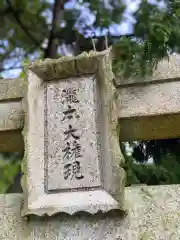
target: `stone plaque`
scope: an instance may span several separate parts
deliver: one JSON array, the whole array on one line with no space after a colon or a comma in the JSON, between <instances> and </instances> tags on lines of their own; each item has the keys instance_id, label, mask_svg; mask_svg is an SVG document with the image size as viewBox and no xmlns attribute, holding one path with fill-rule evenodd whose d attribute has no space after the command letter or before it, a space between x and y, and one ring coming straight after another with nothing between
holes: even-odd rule
<instances>
[{"instance_id":1,"label":"stone plaque","mask_svg":"<svg viewBox=\"0 0 180 240\"><path fill-rule=\"evenodd\" d=\"M45 132L46 136L45 143L45 155L47 169L46 170L46 183L48 191L55 190L59 191L64 190L98 187L101 185L100 180L99 164L98 160L97 139L98 131L96 121L96 111L97 107L96 94L96 79L92 76L75 79L70 79L63 81L59 81L48 83L46 87L45 97L47 98L46 103L46 121Z\"/></svg>"},{"instance_id":2,"label":"stone plaque","mask_svg":"<svg viewBox=\"0 0 180 240\"><path fill-rule=\"evenodd\" d=\"M67 213L71 215L80 212L87 212L93 214L100 211L105 212L117 209L123 209L124 195L124 170L119 167L123 159L119 146L118 137L119 133L117 127L118 122L116 111L115 99L116 99L115 89L112 83L113 75L111 65L110 48L107 51L98 53L97 52L85 53L79 56L70 58L64 57L55 60L47 59L43 61L33 63L27 72L28 86L27 96L24 100L24 105L28 104L25 116L25 123L23 131L25 149L24 160L22 164L22 169L23 173L22 184L25 198L22 210L22 215L52 215L58 213Z\"/></svg>"}]
</instances>

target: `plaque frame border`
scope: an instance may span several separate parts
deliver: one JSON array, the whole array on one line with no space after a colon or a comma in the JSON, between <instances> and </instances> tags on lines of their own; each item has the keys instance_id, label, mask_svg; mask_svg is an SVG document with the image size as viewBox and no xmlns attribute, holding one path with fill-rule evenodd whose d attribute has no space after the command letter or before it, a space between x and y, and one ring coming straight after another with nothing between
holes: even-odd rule
<instances>
[{"instance_id":1,"label":"plaque frame border","mask_svg":"<svg viewBox=\"0 0 180 240\"><path fill-rule=\"evenodd\" d=\"M66 213L70 215L80 212L85 212L93 214L100 212L104 213L113 210L117 210L124 211L124 196L125 174L121 164L125 161L119 147L117 126L118 122L115 103L116 95L116 90L113 84L113 76L111 62L111 48L99 53L95 52L85 53L76 57L63 57L57 60L48 59L43 62L35 62L26 70L27 88L27 95L23 101L26 106L24 128L22 133L24 138L25 146L25 151L22 166L23 177L21 183L24 193L24 201L21 213L22 216L33 215L41 216L46 215L51 216L58 213ZM109 147L105 152L106 158L106 165L104 174L105 178L104 186L102 188L85 191L66 192L48 195L44 190L44 158L42 153L44 136L44 126L41 126L44 121L44 81L66 79L73 77L84 76L90 74L95 74L99 83L99 88L101 88L101 92L104 110L105 124L108 128L106 135L108 136L106 143L106 148ZM111 166L110 171L107 167ZM108 132L110 129L110 135Z\"/></svg>"}]
</instances>

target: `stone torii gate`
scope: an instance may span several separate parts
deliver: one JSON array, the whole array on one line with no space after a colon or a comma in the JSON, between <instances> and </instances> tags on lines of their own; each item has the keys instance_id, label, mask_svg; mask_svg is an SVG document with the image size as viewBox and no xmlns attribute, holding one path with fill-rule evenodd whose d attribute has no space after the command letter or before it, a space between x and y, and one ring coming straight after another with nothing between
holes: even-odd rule
<instances>
[{"instance_id":1,"label":"stone torii gate","mask_svg":"<svg viewBox=\"0 0 180 240\"><path fill-rule=\"evenodd\" d=\"M120 123L120 137L121 141L136 140L165 139L166 138L175 138L180 136L180 127L179 123L180 117L180 111L179 107L180 97L180 87L179 72L180 64L178 63L180 56L171 56L169 61L165 60L158 64L158 68L152 77L148 77L147 79L125 80L121 82L116 79L117 86L117 113ZM24 144L23 137L21 133L24 123L24 113L22 100L26 92L26 85L23 79L16 78L18 79L1 79L0 82L0 152L19 152L24 151Z\"/></svg>"},{"instance_id":2,"label":"stone torii gate","mask_svg":"<svg viewBox=\"0 0 180 240\"><path fill-rule=\"evenodd\" d=\"M79 212L86 212L94 214L100 211L107 213L111 210L126 210L124 203L124 174L120 165L123 160L119 146L118 137L120 133L120 141L157 139L179 137L180 133L179 121L180 117L179 105L180 101L180 87L178 57L173 55L169 62L165 61L161 63L151 79L140 80L136 82L130 80L120 83L116 80L117 85L115 89L112 83L113 76L111 66L111 49L98 53L83 54L74 58L67 57L56 60L46 60L42 62L33 63L27 71L27 82L22 79L8 79L0 81L0 152L21 152L25 150L25 158L23 162L24 177L22 181L24 193L23 197L25 201L21 212L22 216L34 214L39 216L46 215L50 216L56 213L63 212L73 215ZM74 153L76 161L69 164L70 143L68 139L69 133L74 137L73 149L79 150ZM133 239L131 234L123 238L124 234L118 234L114 232L105 239ZM32 232L27 236L20 239L40 239L37 233ZM94 239L103 239L96 230ZM68 99L67 107L65 100L67 92L72 97ZM114 225L120 220L109 221ZM67 239L75 239L71 233ZM56 239L65 239L65 234L63 238L56 235ZM80 134L76 134L76 130L83 130ZM84 171L80 171L80 164L82 164ZM62 165L66 171L63 177ZM53 240L54 233L48 236ZM66 163L62 162L66 155ZM63 139L63 133L67 135ZM145 233L144 237L150 236ZM79 152L82 146L83 151Z\"/></svg>"}]
</instances>

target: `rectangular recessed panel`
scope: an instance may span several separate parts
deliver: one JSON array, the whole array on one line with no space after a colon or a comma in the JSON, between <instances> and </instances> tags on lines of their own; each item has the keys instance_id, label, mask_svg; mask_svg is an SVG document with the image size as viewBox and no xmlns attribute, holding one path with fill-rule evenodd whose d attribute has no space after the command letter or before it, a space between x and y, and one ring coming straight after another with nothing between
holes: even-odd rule
<instances>
[{"instance_id":1,"label":"rectangular recessed panel","mask_svg":"<svg viewBox=\"0 0 180 240\"><path fill-rule=\"evenodd\" d=\"M96 93L96 79L92 76L76 79L70 79L62 81L52 82L47 84L46 95L47 99L46 104L46 113L47 125L45 130L46 136L45 146L47 147L47 167L48 171L47 176L47 186L48 190L59 190L96 187L100 186L100 176L98 159L97 140L96 107L97 102L96 101L97 94Z\"/></svg>"}]
</instances>

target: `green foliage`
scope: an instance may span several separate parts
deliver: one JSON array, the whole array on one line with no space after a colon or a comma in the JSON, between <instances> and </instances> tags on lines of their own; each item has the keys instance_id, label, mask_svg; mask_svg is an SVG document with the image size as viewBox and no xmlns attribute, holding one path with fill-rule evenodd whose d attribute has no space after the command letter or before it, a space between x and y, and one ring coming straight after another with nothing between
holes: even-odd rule
<instances>
[{"instance_id":1,"label":"green foliage","mask_svg":"<svg viewBox=\"0 0 180 240\"><path fill-rule=\"evenodd\" d=\"M137 164L133 158L131 157L126 156L126 160L124 166L123 166L127 174L127 180L126 185L129 186L133 184L144 184L151 185L172 184L179 184L180 182L180 173L179 168L180 170L180 164L177 157L172 155L168 154L162 160L160 165L150 164L145 164L143 163Z\"/></svg>"},{"instance_id":2,"label":"green foliage","mask_svg":"<svg viewBox=\"0 0 180 240\"><path fill-rule=\"evenodd\" d=\"M109 33L109 42L115 46L115 59L113 69L120 77L131 77L148 75L152 73L152 69L157 66L157 62L163 58L168 56L168 52L176 51L180 53L180 30L179 26L180 14L180 5L178 0L174 1L165 0L166 8L160 8L155 5L151 4L148 1L142 0L139 9L132 15L136 21L134 25L134 33L130 36L112 38ZM46 0L25 1L15 0L1 1L0 5L0 9L3 9L0 18L0 25L1 29L0 36L0 44L2 40L2 43L0 47L4 53L0 56L0 67L4 68L8 61L13 61L13 65L18 66L19 60L22 62L24 58L29 59L32 54L37 53L36 58L41 55L42 58L47 49L43 43L49 39L51 28L50 14L52 14L55 0L53 3ZM90 10L96 17L92 25L85 24L85 19L81 19L81 11L73 7L70 9L61 9L58 19L59 23L56 26L56 31L53 36L59 46L63 43L71 45L75 52L77 54L83 51L92 49L92 44L90 39L84 38L83 34L86 30L95 28L108 29L112 23L119 23L123 21L125 17L124 13L126 8L123 1L108 1L108 6L106 1L93 0L89 1L85 0L78 3L82 5L88 4ZM81 32L75 25L78 19L81 26ZM99 41L96 48L102 50L102 47ZM64 28L59 24L63 21L65 22ZM5 39L8 43L8 45L3 42ZM14 64L17 59L18 63Z\"/></svg>"},{"instance_id":3,"label":"green foliage","mask_svg":"<svg viewBox=\"0 0 180 240\"><path fill-rule=\"evenodd\" d=\"M1 160L0 163L0 193L6 193L8 189L13 183L16 176L20 170L20 161L16 160L14 163L14 161L10 161L6 162L3 160Z\"/></svg>"},{"instance_id":4,"label":"green foliage","mask_svg":"<svg viewBox=\"0 0 180 240\"><path fill-rule=\"evenodd\" d=\"M143 141L139 142L139 144L135 146L133 152L133 156L136 160L137 162L146 163L149 158L153 158L154 159L154 163L158 165L161 164L162 160L162 157L166 157L167 153L168 155L169 153L174 155L177 156L177 162L179 158L179 163L180 161L180 142L179 138L174 138L176 139L167 139L157 140ZM145 151L143 150L145 145L146 148Z\"/></svg>"},{"instance_id":5,"label":"green foliage","mask_svg":"<svg viewBox=\"0 0 180 240\"><path fill-rule=\"evenodd\" d=\"M115 57L113 63L113 71L117 74L115 75L121 78L125 78L132 77L130 78L137 77L143 77L151 75L154 68L156 68L158 61L157 59L153 59L151 62L146 56L145 48L149 49L148 44L147 42L142 43L138 43L128 38L124 37L122 37L119 41L114 47Z\"/></svg>"},{"instance_id":6,"label":"green foliage","mask_svg":"<svg viewBox=\"0 0 180 240\"><path fill-rule=\"evenodd\" d=\"M141 2L140 7L134 14L134 18L136 19L136 23L134 27L134 31L133 35L136 39L136 42L131 38L121 38L117 44L116 49L117 52L115 62L114 68L118 75L125 77L143 76L152 74L152 70L156 68L158 62L163 58L168 58L169 54L170 53L175 51L179 53L180 51L180 46L179 42L180 38L180 27L179 29L180 16L179 14L180 10L179 1L167 1L166 8L159 8L156 6L151 4L144 0Z\"/></svg>"}]
</instances>

